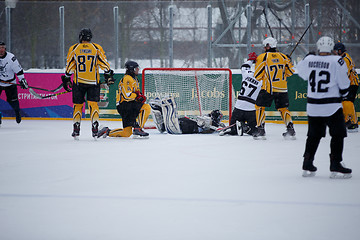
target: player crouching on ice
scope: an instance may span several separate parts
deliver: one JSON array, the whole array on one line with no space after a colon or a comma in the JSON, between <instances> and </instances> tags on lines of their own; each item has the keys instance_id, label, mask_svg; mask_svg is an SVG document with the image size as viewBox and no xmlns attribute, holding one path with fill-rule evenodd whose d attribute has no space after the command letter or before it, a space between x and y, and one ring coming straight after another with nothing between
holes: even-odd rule
<instances>
[{"instance_id":1,"label":"player crouching on ice","mask_svg":"<svg viewBox=\"0 0 360 240\"><path fill-rule=\"evenodd\" d=\"M198 116L195 120L185 117L178 117L177 108L176 103L173 97L162 98L161 100L157 98L150 101L151 110L154 122L157 128L161 133L166 132L172 134L184 134L207 133L213 133L217 128L226 126L221 122L223 115L220 110L213 110L210 114L202 116Z\"/></svg>"},{"instance_id":2,"label":"player crouching on ice","mask_svg":"<svg viewBox=\"0 0 360 240\"><path fill-rule=\"evenodd\" d=\"M242 81L241 88L238 94L237 100L231 117L229 126L220 131L219 134L220 136L227 135L237 135L241 136L245 133L251 136L256 130L256 116L255 103L258 95L261 89L262 81L258 81L254 76L254 72L251 68L256 61L257 56L255 52L253 52L248 55L249 57L247 61L241 66L242 76Z\"/></svg>"},{"instance_id":3,"label":"player crouching on ice","mask_svg":"<svg viewBox=\"0 0 360 240\"><path fill-rule=\"evenodd\" d=\"M98 137L128 137L134 134L134 137L147 138L149 134L143 131L143 128L150 114L151 110L149 104L145 104L146 98L140 91L139 84L137 77L140 69L138 63L131 61L127 61L125 64L126 72L124 76L120 81L119 86L118 93L116 97L117 106L117 110L122 118L123 128L115 129L112 130L107 127L102 127L98 133Z\"/></svg>"}]
</instances>

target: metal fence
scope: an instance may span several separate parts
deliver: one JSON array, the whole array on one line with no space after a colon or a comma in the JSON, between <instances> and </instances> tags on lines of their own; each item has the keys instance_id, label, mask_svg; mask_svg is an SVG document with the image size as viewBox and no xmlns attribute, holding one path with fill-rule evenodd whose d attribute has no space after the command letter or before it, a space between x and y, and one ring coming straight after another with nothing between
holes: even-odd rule
<instances>
[{"instance_id":1,"label":"metal fence","mask_svg":"<svg viewBox=\"0 0 360 240\"><path fill-rule=\"evenodd\" d=\"M10 6L8 0L0 2L0 41L7 42L7 49L16 55L25 69L33 68L48 69L53 68L60 69L64 67L66 55L69 47L78 41L78 35L81 28L88 27L93 31L93 41L102 45L113 68L122 68L126 60L131 59L139 62L142 67L214 67L239 68L249 52L255 51L259 55L263 50L261 43L266 36L274 36L278 41L278 49L287 54L291 53L309 25L311 26L291 56L295 63L309 51L315 49L315 43L320 36L327 35L333 37L335 41L343 41L356 64L360 62L360 47L358 35L360 28L360 0L343 0L281 1L277 0L239 1L216 0L210 1L67 1L17 1L16 5Z\"/></svg>"}]
</instances>

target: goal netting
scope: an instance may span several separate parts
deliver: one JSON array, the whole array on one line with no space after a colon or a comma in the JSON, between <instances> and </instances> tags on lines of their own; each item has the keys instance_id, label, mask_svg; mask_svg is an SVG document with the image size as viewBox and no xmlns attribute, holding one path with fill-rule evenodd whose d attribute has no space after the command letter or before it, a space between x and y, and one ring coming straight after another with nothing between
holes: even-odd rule
<instances>
[{"instance_id":1,"label":"goal netting","mask_svg":"<svg viewBox=\"0 0 360 240\"><path fill-rule=\"evenodd\" d=\"M214 110L218 109L222 111L225 119L230 119L232 106L232 94L233 90L232 85L232 74L230 69L214 68L145 68L142 72L142 90L148 99L161 98L168 96L174 96L177 104L177 108L179 116L185 116L192 117L207 114Z\"/></svg>"}]
</instances>

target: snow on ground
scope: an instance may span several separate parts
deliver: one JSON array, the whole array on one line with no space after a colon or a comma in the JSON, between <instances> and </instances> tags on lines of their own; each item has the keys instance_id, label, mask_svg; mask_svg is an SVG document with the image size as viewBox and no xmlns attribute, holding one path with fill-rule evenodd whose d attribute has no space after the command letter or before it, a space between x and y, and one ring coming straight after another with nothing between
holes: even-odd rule
<instances>
[{"instance_id":1,"label":"snow on ground","mask_svg":"<svg viewBox=\"0 0 360 240\"><path fill-rule=\"evenodd\" d=\"M296 124L297 140L285 140L280 136L285 127L281 124L267 124L267 141L255 140L248 136L219 137L215 134L207 135L173 135L161 134L154 130L148 130L151 135L149 139L136 139L108 138L95 141L91 138L90 121L83 121L80 140L76 142L70 137L73 122L64 120L25 120L19 125L13 120L3 120L0 131L0 239L7 240L107 239L130 240L245 240L360 239L359 221L360 217L360 164L358 154L360 147L360 133L353 133L345 140L344 163L354 171L351 179L329 179L329 137L322 140L315 161L318 170L317 177L303 179L301 167L307 128L305 124ZM111 121L101 123L113 128L120 127L122 123Z\"/></svg>"}]
</instances>

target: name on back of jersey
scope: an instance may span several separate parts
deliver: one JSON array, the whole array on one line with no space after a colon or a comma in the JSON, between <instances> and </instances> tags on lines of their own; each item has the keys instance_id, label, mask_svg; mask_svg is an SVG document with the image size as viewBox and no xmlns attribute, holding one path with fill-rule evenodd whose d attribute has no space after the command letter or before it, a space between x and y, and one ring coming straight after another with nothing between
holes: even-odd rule
<instances>
[{"instance_id":1,"label":"name on back of jersey","mask_svg":"<svg viewBox=\"0 0 360 240\"><path fill-rule=\"evenodd\" d=\"M92 51L91 49L90 49L80 49L80 53L88 54L93 52Z\"/></svg>"},{"instance_id":2,"label":"name on back of jersey","mask_svg":"<svg viewBox=\"0 0 360 240\"><path fill-rule=\"evenodd\" d=\"M328 69L330 64L329 62L317 61L309 61L308 66L310 68L323 68Z\"/></svg>"}]
</instances>

